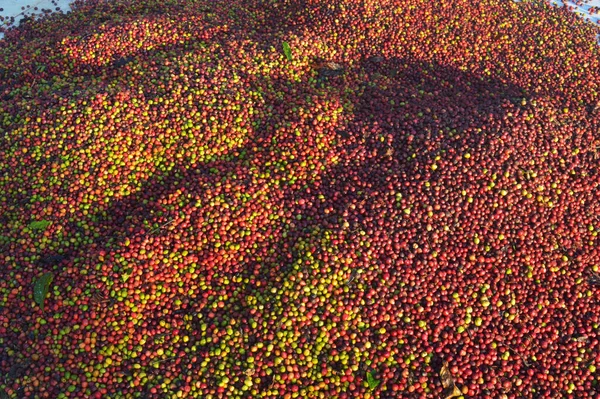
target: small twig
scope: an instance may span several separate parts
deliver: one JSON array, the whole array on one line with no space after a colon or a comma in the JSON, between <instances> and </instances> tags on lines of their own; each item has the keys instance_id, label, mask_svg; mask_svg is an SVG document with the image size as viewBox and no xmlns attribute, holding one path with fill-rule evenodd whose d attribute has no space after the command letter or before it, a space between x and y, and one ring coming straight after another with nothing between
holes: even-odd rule
<instances>
[{"instance_id":1,"label":"small twig","mask_svg":"<svg viewBox=\"0 0 600 399\"><path fill-rule=\"evenodd\" d=\"M589 278L588 279L588 283L591 285L600 285L600 275L594 272L589 273L591 274Z\"/></svg>"},{"instance_id":2,"label":"small twig","mask_svg":"<svg viewBox=\"0 0 600 399\"><path fill-rule=\"evenodd\" d=\"M150 231L148 234L153 234L161 230L165 227L169 225L174 222L175 219L172 219L167 222L156 228Z\"/></svg>"},{"instance_id":3,"label":"small twig","mask_svg":"<svg viewBox=\"0 0 600 399\"><path fill-rule=\"evenodd\" d=\"M175 360L178 356L173 356L168 358L156 360L149 362L151 364L159 364L164 362L169 361Z\"/></svg>"},{"instance_id":4,"label":"small twig","mask_svg":"<svg viewBox=\"0 0 600 399\"><path fill-rule=\"evenodd\" d=\"M526 367L529 367L530 365L527 361L527 360L523 355L507 344L505 344L507 348L508 348L516 354L521 358L523 362Z\"/></svg>"},{"instance_id":5,"label":"small twig","mask_svg":"<svg viewBox=\"0 0 600 399\"><path fill-rule=\"evenodd\" d=\"M355 273L353 272L350 278L347 282L346 284L349 285L355 278Z\"/></svg>"},{"instance_id":6,"label":"small twig","mask_svg":"<svg viewBox=\"0 0 600 399\"><path fill-rule=\"evenodd\" d=\"M471 340L473 340L473 336L470 330L470 328L466 328L466 330Z\"/></svg>"},{"instance_id":7,"label":"small twig","mask_svg":"<svg viewBox=\"0 0 600 399\"><path fill-rule=\"evenodd\" d=\"M539 347L534 341L532 336L528 334L525 337L527 338L530 344L533 344L533 346L539 349Z\"/></svg>"}]
</instances>

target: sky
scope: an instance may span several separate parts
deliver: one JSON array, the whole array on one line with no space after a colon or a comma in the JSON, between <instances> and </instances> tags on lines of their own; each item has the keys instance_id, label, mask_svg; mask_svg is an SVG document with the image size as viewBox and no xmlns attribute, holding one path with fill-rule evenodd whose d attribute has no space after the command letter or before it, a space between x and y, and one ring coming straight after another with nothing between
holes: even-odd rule
<instances>
[{"instance_id":1,"label":"sky","mask_svg":"<svg viewBox=\"0 0 600 399\"><path fill-rule=\"evenodd\" d=\"M40 15L46 12L66 12L70 10L70 6L71 0L0 0L0 26L11 26L17 24L23 18L34 14ZM578 0L574 1L565 1L571 7L573 12L580 14L593 23L598 24L600 20L600 0ZM563 0L546 0L552 3L561 5ZM4 35L0 31L0 40Z\"/></svg>"},{"instance_id":2,"label":"sky","mask_svg":"<svg viewBox=\"0 0 600 399\"><path fill-rule=\"evenodd\" d=\"M17 25L20 20L26 16L41 15L45 12L65 12L70 10L69 4L73 1L71 0L0 0L0 25L5 27L10 26ZM4 34L0 32L0 39L4 37Z\"/></svg>"}]
</instances>

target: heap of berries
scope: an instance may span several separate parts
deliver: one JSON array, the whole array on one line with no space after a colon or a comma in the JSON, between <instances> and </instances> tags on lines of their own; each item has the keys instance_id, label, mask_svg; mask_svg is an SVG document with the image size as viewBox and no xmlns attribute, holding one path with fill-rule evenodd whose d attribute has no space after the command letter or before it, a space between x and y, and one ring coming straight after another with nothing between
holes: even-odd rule
<instances>
[{"instance_id":1,"label":"heap of berries","mask_svg":"<svg viewBox=\"0 0 600 399\"><path fill-rule=\"evenodd\" d=\"M532 1L309 0L118 0L75 2L72 13L31 20L7 32L0 53L0 398L510 398L591 398L599 396L600 255L597 236L600 229L600 59L596 36L599 30L563 9Z\"/></svg>"}]
</instances>

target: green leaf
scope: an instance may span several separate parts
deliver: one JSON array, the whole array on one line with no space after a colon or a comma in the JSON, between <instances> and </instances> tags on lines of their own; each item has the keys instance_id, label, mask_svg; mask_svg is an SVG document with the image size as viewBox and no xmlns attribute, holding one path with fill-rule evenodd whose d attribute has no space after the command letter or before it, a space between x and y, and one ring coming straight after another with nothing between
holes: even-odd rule
<instances>
[{"instance_id":1,"label":"green leaf","mask_svg":"<svg viewBox=\"0 0 600 399\"><path fill-rule=\"evenodd\" d=\"M379 380L375 379L372 372L370 370L366 375L367 379L367 383L369 387L369 389L373 390L379 386L380 382Z\"/></svg>"},{"instance_id":2,"label":"green leaf","mask_svg":"<svg viewBox=\"0 0 600 399\"><path fill-rule=\"evenodd\" d=\"M283 51L287 59L287 60L291 62L292 60L291 47L290 49L289 43L285 42L283 42L282 47L283 47Z\"/></svg>"},{"instance_id":3,"label":"green leaf","mask_svg":"<svg viewBox=\"0 0 600 399\"><path fill-rule=\"evenodd\" d=\"M35 230L44 231L47 227L51 225L52 222L47 220L42 220L40 221L34 221L30 223L28 227L33 230Z\"/></svg>"},{"instance_id":4,"label":"green leaf","mask_svg":"<svg viewBox=\"0 0 600 399\"><path fill-rule=\"evenodd\" d=\"M47 272L37 277L34 283L34 300L42 309L44 312L44 303L54 276L52 272Z\"/></svg>"},{"instance_id":5,"label":"green leaf","mask_svg":"<svg viewBox=\"0 0 600 399\"><path fill-rule=\"evenodd\" d=\"M133 271L133 268L126 268L121 276L123 282L126 283L130 277Z\"/></svg>"}]
</instances>

